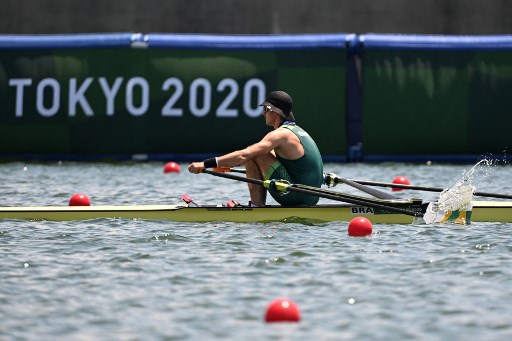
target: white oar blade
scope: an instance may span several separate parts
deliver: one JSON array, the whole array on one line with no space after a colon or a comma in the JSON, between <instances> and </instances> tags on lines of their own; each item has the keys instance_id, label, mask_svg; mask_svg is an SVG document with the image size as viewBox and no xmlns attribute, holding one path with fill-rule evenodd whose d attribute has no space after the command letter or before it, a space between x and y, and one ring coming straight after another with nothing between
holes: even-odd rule
<instances>
[{"instance_id":1,"label":"white oar blade","mask_svg":"<svg viewBox=\"0 0 512 341\"><path fill-rule=\"evenodd\" d=\"M426 224L444 223L463 224L463 225L470 224L471 220L472 204L472 198L475 188L471 185L459 185L442 192L439 196L438 201L429 204L423 218Z\"/></svg>"},{"instance_id":2,"label":"white oar blade","mask_svg":"<svg viewBox=\"0 0 512 341\"><path fill-rule=\"evenodd\" d=\"M448 223L455 224L465 225L470 224L471 220L471 210L463 210L461 211L457 210L451 211L443 210L439 210L436 203L430 203L428 206L423 218L426 224Z\"/></svg>"}]
</instances>

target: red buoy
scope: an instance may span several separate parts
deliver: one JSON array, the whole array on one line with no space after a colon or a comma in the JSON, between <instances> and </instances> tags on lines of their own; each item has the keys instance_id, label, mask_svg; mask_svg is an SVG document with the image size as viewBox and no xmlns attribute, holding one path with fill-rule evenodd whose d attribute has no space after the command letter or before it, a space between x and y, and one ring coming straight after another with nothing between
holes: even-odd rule
<instances>
[{"instance_id":1,"label":"red buoy","mask_svg":"<svg viewBox=\"0 0 512 341\"><path fill-rule=\"evenodd\" d=\"M178 173L180 172L180 168L179 164L178 164L174 162L169 162L165 164L164 169L164 173L171 173L173 172Z\"/></svg>"},{"instance_id":2,"label":"red buoy","mask_svg":"<svg viewBox=\"0 0 512 341\"><path fill-rule=\"evenodd\" d=\"M367 218L363 217L356 217L349 222L348 229L348 234L351 236L359 237L366 236L372 234L372 223Z\"/></svg>"},{"instance_id":3,"label":"red buoy","mask_svg":"<svg viewBox=\"0 0 512 341\"><path fill-rule=\"evenodd\" d=\"M90 206L90 201L88 196L84 194L80 193L77 193L72 196L69 201L69 206Z\"/></svg>"},{"instance_id":4,"label":"red buoy","mask_svg":"<svg viewBox=\"0 0 512 341\"><path fill-rule=\"evenodd\" d=\"M267 308L265 316L265 320L267 323L276 322L296 322L300 321L300 311L297 305L292 301L288 299L277 299L272 301Z\"/></svg>"},{"instance_id":5,"label":"red buoy","mask_svg":"<svg viewBox=\"0 0 512 341\"><path fill-rule=\"evenodd\" d=\"M410 183L407 177L403 176L398 176L396 177L395 177L392 183L396 184L405 185L410 185ZM402 188L398 188L392 187L392 191L400 191L404 190Z\"/></svg>"}]
</instances>

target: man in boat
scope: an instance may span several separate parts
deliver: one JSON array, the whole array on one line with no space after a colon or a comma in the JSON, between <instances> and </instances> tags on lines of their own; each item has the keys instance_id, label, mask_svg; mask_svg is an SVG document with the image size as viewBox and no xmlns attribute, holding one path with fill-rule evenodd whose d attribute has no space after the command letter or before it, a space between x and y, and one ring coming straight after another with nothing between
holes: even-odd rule
<instances>
[{"instance_id":1,"label":"man in boat","mask_svg":"<svg viewBox=\"0 0 512 341\"><path fill-rule=\"evenodd\" d=\"M187 169L192 173L201 173L205 168L222 167L230 167L245 164L247 177L262 180L282 180L294 183L317 187L321 187L323 180L323 164L321 155L316 144L309 134L297 125L292 110L293 99L285 91L275 91L270 93L262 104L265 123L275 129L264 136L262 140L241 150L235 151L218 157L207 159L201 162L193 162ZM271 186L268 190L274 199L282 205L291 206L313 206L319 201L318 197L294 192L282 193ZM261 186L249 183L249 189L252 206L265 206L267 190Z\"/></svg>"}]
</instances>

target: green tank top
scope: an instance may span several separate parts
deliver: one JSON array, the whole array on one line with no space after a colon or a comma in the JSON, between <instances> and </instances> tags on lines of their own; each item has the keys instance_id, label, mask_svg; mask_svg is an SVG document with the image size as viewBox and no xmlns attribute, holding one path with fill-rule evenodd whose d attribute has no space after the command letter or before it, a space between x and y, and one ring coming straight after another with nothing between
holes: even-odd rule
<instances>
[{"instance_id":1,"label":"green tank top","mask_svg":"<svg viewBox=\"0 0 512 341\"><path fill-rule=\"evenodd\" d=\"M317 187L321 187L323 180L323 161L319 150L316 144L309 134L297 125L285 125L282 125L282 127L290 130L298 137L304 149L304 154L301 158L294 160L285 159L277 155L277 158L286 169L292 178L294 183Z\"/></svg>"}]
</instances>

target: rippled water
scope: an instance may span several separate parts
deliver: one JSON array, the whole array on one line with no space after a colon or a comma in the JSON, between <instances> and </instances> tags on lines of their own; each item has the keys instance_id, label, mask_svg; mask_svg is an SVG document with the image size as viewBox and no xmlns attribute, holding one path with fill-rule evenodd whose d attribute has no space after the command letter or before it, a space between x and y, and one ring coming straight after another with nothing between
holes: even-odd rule
<instances>
[{"instance_id":1,"label":"rippled water","mask_svg":"<svg viewBox=\"0 0 512 341\"><path fill-rule=\"evenodd\" d=\"M401 339L442 340L509 340L512 336L512 224L494 223L476 223L470 226L374 225L374 234L368 238L354 238L347 235L347 223L339 222L312 225L278 222L262 224L216 223L204 224L112 219L99 219L79 222L0 221L0 340L152 340L176 339L285 340ZM71 195L80 192L86 193L94 204L140 204L179 203L181 193L188 193L200 203L219 204L229 199L248 201L245 184L202 174L162 174L163 163L125 163L113 164L91 163L9 163L0 165L2 205L66 205ZM390 182L395 175L406 175L413 184L446 187L454 184L471 165L328 164L325 169L347 178ZM299 305L303 317L300 323L266 324L263 320L266 307L273 299L288 297ZM477 191L512 193L510 165L484 169L482 179L477 180ZM434 200L436 193L412 192L404 194Z\"/></svg>"}]
</instances>

